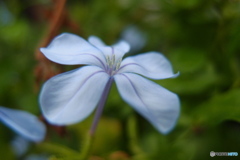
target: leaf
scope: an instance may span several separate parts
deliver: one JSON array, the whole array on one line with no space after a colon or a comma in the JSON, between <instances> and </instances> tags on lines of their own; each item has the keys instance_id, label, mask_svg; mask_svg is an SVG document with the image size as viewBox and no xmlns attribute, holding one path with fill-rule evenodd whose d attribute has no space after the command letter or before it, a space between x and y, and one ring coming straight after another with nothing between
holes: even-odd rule
<instances>
[{"instance_id":1,"label":"leaf","mask_svg":"<svg viewBox=\"0 0 240 160\"><path fill-rule=\"evenodd\" d=\"M80 156L80 154L78 152L66 147L59 144L49 143L46 142L44 143L39 144L39 149L48 153L52 153L52 154L65 157L70 156Z\"/></svg>"},{"instance_id":2,"label":"leaf","mask_svg":"<svg viewBox=\"0 0 240 160\"><path fill-rule=\"evenodd\" d=\"M188 0L184 1L178 0L173 0L173 3L179 7L182 8L191 8L191 9L198 6L201 2L202 1L196 0Z\"/></svg>"},{"instance_id":3,"label":"leaf","mask_svg":"<svg viewBox=\"0 0 240 160\"><path fill-rule=\"evenodd\" d=\"M234 89L222 94L217 95L211 98L210 100L203 104L198 107L198 108L193 115L194 119L196 119L198 122L210 125L215 125L225 120L234 120L240 122L240 89Z\"/></svg>"},{"instance_id":4,"label":"leaf","mask_svg":"<svg viewBox=\"0 0 240 160\"><path fill-rule=\"evenodd\" d=\"M185 47L183 48L175 49L171 51L169 57L171 61L172 64L176 70L176 71L180 71L182 73L191 73L198 70L202 69L207 63L206 58L206 51L203 51L197 48L193 48Z\"/></svg>"},{"instance_id":5,"label":"leaf","mask_svg":"<svg viewBox=\"0 0 240 160\"><path fill-rule=\"evenodd\" d=\"M198 94L205 91L210 89L215 85L216 85L218 80L218 76L215 72L215 71L211 65L204 67L200 72L189 73L185 73L180 70L180 75L177 77L173 79L168 79L157 81L156 82L166 88L178 94L183 94L187 95Z\"/></svg>"}]
</instances>

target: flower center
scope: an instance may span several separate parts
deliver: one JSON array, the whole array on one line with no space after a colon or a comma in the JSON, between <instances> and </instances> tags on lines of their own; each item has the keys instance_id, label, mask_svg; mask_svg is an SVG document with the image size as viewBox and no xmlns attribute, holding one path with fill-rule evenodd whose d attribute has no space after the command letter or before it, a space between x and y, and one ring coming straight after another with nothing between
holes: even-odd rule
<instances>
[{"instance_id":1,"label":"flower center","mask_svg":"<svg viewBox=\"0 0 240 160\"><path fill-rule=\"evenodd\" d=\"M121 58L117 60L116 61L115 54L113 54L109 56L106 56L107 63L107 67L106 71L110 76L114 75L119 68L121 64L122 60L122 58Z\"/></svg>"}]
</instances>

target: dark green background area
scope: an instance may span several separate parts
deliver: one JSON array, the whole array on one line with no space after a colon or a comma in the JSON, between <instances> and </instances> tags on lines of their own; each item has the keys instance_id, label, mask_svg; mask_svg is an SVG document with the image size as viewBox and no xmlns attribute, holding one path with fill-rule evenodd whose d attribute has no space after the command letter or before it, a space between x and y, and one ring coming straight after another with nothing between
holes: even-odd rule
<instances>
[{"instance_id":1,"label":"dark green background area","mask_svg":"<svg viewBox=\"0 0 240 160\"><path fill-rule=\"evenodd\" d=\"M240 152L240 12L240 0L234 0L117 0L113 1L107 0L68 0L66 6L69 16L80 28L78 34L85 38L91 35L96 35L109 45L115 43L120 37L124 29L128 26L135 26L145 35L146 44L139 52L157 51L163 53L171 62L175 72L180 72L180 76L174 79L159 80L155 82L178 94L181 100L181 113L176 126L167 136L159 133L143 118L139 115L127 104L122 100L118 93L115 84L112 88L94 139L91 155L91 160L190 160L217 159L236 159L240 157L209 157L210 151L221 152ZM34 70L37 64L34 53L45 34L50 21L41 14L48 11L55 12L52 8L53 3L49 0L39 0L35 1L27 0L0 0L0 105L7 107L25 110L40 117L41 113L38 103L38 91L35 82ZM53 129L49 128L46 140L42 143L32 145L28 152L20 158L16 158L11 149L10 143L14 136L13 132L2 124L0 124L0 159L6 160L23 159L32 154L45 155L52 160L73 159L74 152L81 152L85 134L92 124L93 114L89 118L75 125L67 126L65 135L61 137ZM59 33L66 32L73 32L67 27L62 27ZM36 12L35 7L43 8L43 12ZM65 71L76 67L63 66Z\"/></svg>"}]
</instances>

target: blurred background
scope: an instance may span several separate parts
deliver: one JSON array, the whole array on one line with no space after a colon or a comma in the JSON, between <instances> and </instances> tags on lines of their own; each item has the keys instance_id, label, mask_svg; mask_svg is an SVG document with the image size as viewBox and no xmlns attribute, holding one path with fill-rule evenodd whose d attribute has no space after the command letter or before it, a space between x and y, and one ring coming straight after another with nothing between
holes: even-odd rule
<instances>
[{"instance_id":1,"label":"blurred background","mask_svg":"<svg viewBox=\"0 0 240 160\"><path fill-rule=\"evenodd\" d=\"M62 66L49 61L39 52L39 47L47 46L53 37L63 32L75 33L85 38L95 35L101 38L106 44L110 45L121 39L128 40L132 47L131 52L126 56L152 51L162 52L171 62L175 72L180 71L180 76L174 79L160 80L155 82L178 94L181 100L181 113L176 126L167 136L159 133L143 118L121 99L115 86L112 87L104 112L97 130L90 155L90 160L195 160L212 159L209 151L222 152L240 152L240 43L240 0L234 0L117 0L113 1L109 0L54 0L0 0L0 105L11 108L21 109L34 114L44 121L38 103L38 95L42 84L49 78L59 73L70 70L80 66ZM49 159L54 160L73 159L75 153L80 152L85 142L85 135L90 127L94 115L92 115L84 121L74 125L64 127L48 126L48 131L45 141L38 144L34 144L23 141L16 141L16 134L0 123L0 160L42 160ZM240 155L236 157L213 157L217 159L237 159ZM19 154L24 145L26 149Z\"/></svg>"}]
</instances>

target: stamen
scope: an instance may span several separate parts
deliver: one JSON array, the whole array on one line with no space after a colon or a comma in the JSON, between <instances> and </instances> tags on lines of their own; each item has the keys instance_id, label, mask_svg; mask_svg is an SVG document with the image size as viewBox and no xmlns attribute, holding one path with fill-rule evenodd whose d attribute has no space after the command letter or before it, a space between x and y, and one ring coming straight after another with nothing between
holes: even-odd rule
<instances>
[{"instance_id":1,"label":"stamen","mask_svg":"<svg viewBox=\"0 0 240 160\"><path fill-rule=\"evenodd\" d=\"M111 76L115 74L116 72L120 67L122 60L122 58L118 58L120 59L116 60L116 55L114 54L110 55L111 56L107 55L106 57L107 63L107 67L106 71L110 76L111 74Z\"/></svg>"},{"instance_id":2,"label":"stamen","mask_svg":"<svg viewBox=\"0 0 240 160\"><path fill-rule=\"evenodd\" d=\"M113 63L111 58L110 60L109 65L110 68L112 68Z\"/></svg>"},{"instance_id":3,"label":"stamen","mask_svg":"<svg viewBox=\"0 0 240 160\"><path fill-rule=\"evenodd\" d=\"M117 71L120 67L122 60L122 58L120 58L117 62L116 67L116 69Z\"/></svg>"},{"instance_id":4,"label":"stamen","mask_svg":"<svg viewBox=\"0 0 240 160\"><path fill-rule=\"evenodd\" d=\"M109 56L106 56L107 64L109 64L110 60Z\"/></svg>"},{"instance_id":5,"label":"stamen","mask_svg":"<svg viewBox=\"0 0 240 160\"><path fill-rule=\"evenodd\" d=\"M112 61L114 65L115 62L115 54L112 55Z\"/></svg>"}]
</instances>

